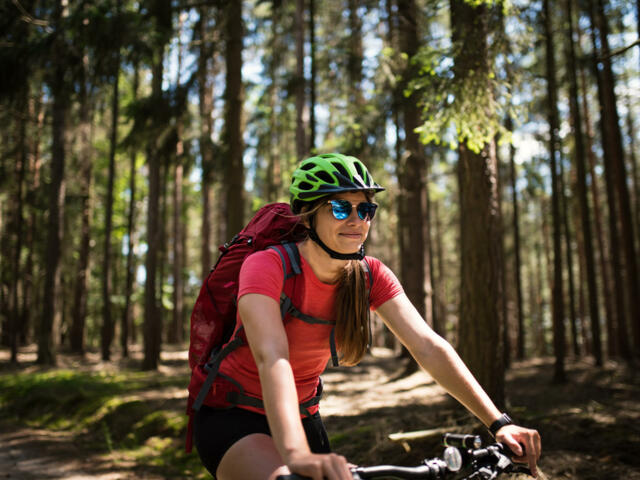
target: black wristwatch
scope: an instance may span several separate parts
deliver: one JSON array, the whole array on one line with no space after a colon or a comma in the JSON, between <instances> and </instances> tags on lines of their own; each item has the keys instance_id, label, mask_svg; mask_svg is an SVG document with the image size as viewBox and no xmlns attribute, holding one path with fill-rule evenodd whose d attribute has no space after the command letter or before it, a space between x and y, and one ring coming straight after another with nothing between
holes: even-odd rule
<instances>
[{"instance_id":1,"label":"black wristwatch","mask_svg":"<svg viewBox=\"0 0 640 480\"><path fill-rule=\"evenodd\" d=\"M508 414L504 413L489 426L489 431L494 437L501 428L506 425L513 424L514 422Z\"/></svg>"}]
</instances>

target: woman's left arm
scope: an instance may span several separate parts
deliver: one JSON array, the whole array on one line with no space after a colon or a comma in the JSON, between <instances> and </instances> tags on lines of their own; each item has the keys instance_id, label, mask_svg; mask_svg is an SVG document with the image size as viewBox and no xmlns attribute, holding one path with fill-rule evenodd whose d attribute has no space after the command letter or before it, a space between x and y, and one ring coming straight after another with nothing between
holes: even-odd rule
<instances>
[{"instance_id":1,"label":"woman's left arm","mask_svg":"<svg viewBox=\"0 0 640 480\"><path fill-rule=\"evenodd\" d=\"M427 371L433 378L440 385L488 427L503 414L498 409L468 369L452 346L429 327L405 294L400 294L381 305L377 310L385 323L409 351L421 367ZM541 446L540 437L537 431L513 425L506 425L497 432L496 439L505 443L524 461L528 463L532 473L536 474L536 463L540 455ZM524 445L525 452L521 451Z\"/></svg>"}]
</instances>

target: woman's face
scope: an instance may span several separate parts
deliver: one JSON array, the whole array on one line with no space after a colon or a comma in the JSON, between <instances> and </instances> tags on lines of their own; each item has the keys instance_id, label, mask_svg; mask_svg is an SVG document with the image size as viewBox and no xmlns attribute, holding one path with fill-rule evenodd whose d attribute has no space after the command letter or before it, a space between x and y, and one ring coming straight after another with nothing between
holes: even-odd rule
<instances>
[{"instance_id":1,"label":"woman's face","mask_svg":"<svg viewBox=\"0 0 640 480\"><path fill-rule=\"evenodd\" d=\"M328 198L316 213L314 221L314 226L317 233L321 240L331 249L337 252L347 254L357 252L365 241L368 235L370 224L370 219L363 220L357 215L356 206L361 202L365 202L369 201L363 192L345 192ZM331 206L328 202L330 200L347 200L352 204L352 208L351 212L347 218L343 220L339 220L334 217Z\"/></svg>"}]
</instances>

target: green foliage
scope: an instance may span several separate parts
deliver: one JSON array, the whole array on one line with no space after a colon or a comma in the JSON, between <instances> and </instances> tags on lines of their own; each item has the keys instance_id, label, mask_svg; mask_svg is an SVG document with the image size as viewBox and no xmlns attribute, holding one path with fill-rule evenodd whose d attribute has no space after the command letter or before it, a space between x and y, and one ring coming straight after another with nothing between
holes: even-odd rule
<instances>
[{"instance_id":1,"label":"green foliage","mask_svg":"<svg viewBox=\"0 0 640 480\"><path fill-rule=\"evenodd\" d=\"M196 455L185 455L183 445L186 429L187 417L183 412L185 399L181 396L173 400L163 399L162 392L184 387L189 381L184 375L164 376L156 372L123 371L118 373L95 373L70 370L57 370L43 373L24 373L0 375L0 423L17 421L41 428L68 430L83 438L83 445L95 451L111 452L135 461L138 466L150 469L160 469L170 477L206 478Z\"/></svg>"},{"instance_id":2,"label":"green foliage","mask_svg":"<svg viewBox=\"0 0 640 480\"><path fill-rule=\"evenodd\" d=\"M476 7L482 6L495 7L502 7L503 12L506 13L510 7L511 2L508 0L464 0L466 4Z\"/></svg>"},{"instance_id":3,"label":"green foliage","mask_svg":"<svg viewBox=\"0 0 640 480\"><path fill-rule=\"evenodd\" d=\"M59 428L73 428L81 425L80 420L90 412L94 411L110 397L124 393L129 388L126 383L118 381L116 376L110 379L105 375L89 375L67 370L31 374L9 375L0 377L0 403L3 417L13 417L31 424L42 426L51 426Z\"/></svg>"},{"instance_id":4,"label":"green foliage","mask_svg":"<svg viewBox=\"0 0 640 480\"><path fill-rule=\"evenodd\" d=\"M504 104L509 102L505 97L501 103L496 100L495 92L508 90L506 82L498 79L492 72L478 70L469 72L463 76L457 76L455 69L454 62L445 51L434 49L427 45L422 47L412 61L418 72L417 77L411 80L404 94L408 96L414 93L418 95L420 105L423 111L423 123L417 130L424 144L434 143L438 145L445 145L453 149L462 144L477 154L490 142L499 136L505 141L510 138L510 133L504 127L501 121L505 113Z\"/></svg>"}]
</instances>

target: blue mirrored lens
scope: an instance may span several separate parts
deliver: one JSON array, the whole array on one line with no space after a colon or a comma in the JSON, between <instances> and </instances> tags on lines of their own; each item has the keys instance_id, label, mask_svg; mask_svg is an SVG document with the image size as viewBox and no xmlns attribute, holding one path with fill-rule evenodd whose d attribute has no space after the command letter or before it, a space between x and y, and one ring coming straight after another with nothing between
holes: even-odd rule
<instances>
[{"instance_id":1,"label":"blue mirrored lens","mask_svg":"<svg viewBox=\"0 0 640 480\"><path fill-rule=\"evenodd\" d=\"M369 219L370 221L374 217L377 206L376 204L367 202L363 202L357 205L357 210L359 217L363 220Z\"/></svg>"},{"instance_id":2,"label":"blue mirrored lens","mask_svg":"<svg viewBox=\"0 0 640 480\"><path fill-rule=\"evenodd\" d=\"M335 218L339 220L343 220L349 217L352 209L351 203L347 201L343 200L331 200L330 203L332 208L332 212Z\"/></svg>"}]
</instances>

